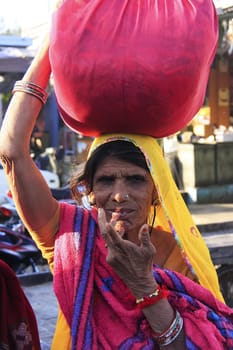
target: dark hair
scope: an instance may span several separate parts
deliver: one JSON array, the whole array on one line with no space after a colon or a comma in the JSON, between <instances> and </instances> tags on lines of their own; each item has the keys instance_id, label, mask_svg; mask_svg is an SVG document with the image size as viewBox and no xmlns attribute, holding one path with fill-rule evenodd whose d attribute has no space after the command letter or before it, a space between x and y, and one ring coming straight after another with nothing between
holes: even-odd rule
<instances>
[{"instance_id":1,"label":"dark hair","mask_svg":"<svg viewBox=\"0 0 233 350\"><path fill-rule=\"evenodd\" d=\"M148 171L149 172L145 157L141 150L131 142L123 140L113 140L115 141L108 142L101 145L93 152L91 156L80 168L81 168L75 176L71 180L70 185L72 194L74 198L80 202L81 197L84 193L88 194L92 191L93 179L95 173L98 168L102 164L103 160L110 156L120 160L125 161L138 166Z\"/></svg>"}]
</instances>

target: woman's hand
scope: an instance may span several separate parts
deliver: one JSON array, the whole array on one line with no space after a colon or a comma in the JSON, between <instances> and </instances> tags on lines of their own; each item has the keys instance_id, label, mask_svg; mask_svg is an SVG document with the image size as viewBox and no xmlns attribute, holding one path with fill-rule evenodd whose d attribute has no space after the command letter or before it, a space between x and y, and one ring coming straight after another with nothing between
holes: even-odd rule
<instances>
[{"instance_id":1,"label":"woman's hand","mask_svg":"<svg viewBox=\"0 0 233 350\"><path fill-rule=\"evenodd\" d=\"M152 273L152 269L153 259L156 252L155 248L151 242L148 227L146 224L141 227L138 236L141 243L139 246L128 240L122 239L121 234L114 228L117 227L117 222L112 221L108 224L104 210L100 208L98 211L98 221L101 233L106 243L108 251L106 260L113 268L118 275L130 289L133 295L137 298L142 297L151 293L156 289L157 285Z\"/></svg>"}]
</instances>

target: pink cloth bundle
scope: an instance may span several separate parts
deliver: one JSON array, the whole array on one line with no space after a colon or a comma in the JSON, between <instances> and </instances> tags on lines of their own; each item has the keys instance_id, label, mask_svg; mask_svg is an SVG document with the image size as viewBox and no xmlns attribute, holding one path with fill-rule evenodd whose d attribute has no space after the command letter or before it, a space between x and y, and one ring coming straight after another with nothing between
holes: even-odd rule
<instances>
[{"instance_id":1,"label":"pink cloth bundle","mask_svg":"<svg viewBox=\"0 0 233 350\"><path fill-rule=\"evenodd\" d=\"M54 80L55 91L61 115L67 125L77 132L92 136L97 136L104 133L120 132L150 135L159 138L179 131L191 120L201 107L205 96L210 66L215 55L218 38L218 20L213 0L110 0L64 0L62 5L55 14L52 23L50 57Z\"/></svg>"}]
</instances>

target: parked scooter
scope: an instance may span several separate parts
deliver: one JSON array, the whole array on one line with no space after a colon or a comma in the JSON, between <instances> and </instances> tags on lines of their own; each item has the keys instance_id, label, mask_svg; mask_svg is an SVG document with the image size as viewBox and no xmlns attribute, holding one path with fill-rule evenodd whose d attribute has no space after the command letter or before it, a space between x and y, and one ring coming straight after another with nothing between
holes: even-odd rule
<instances>
[{"instance_id":1,"label":"parked scooter","mask_svg":"<svg viewBox=\"0 0 233 350\"><path fill-rule=\"evenodd\" d=\"M49 174L53 174L53 181L56 176L56 180L54 184L49 184L50 189L51 188L58 188L61 184L61 180L60 178L62 173L61 164L64 158L64 150L61 146L57 148L53 147L47 147L43 150L39 147L34 146L37 144L31 142L31 147L30 154L35 163L40 170L42 174L45 178L48 183L47 178Z\"/></svg>"},{"instance_id":2,"label":"parked scooter","mask_svg":"<svg viewBox=\"0 0 233 350\"><path fill-rule=\"evenodd\" d=\"M0 206L0 258L4 261L14 270L17 275L34 272L40 272L42 266L46 266L47 264L40 251L28 233L20 218L19 217L13 201L11 197L10 192L5 196L6 202Z\"/></svg>"},{"instance_id":3,"label":"parked scooter","mask_svg":"<svg viewBox=\"0 0 233 350\"><path fill-rule=\"evenodd\" d=\"M58 200L59 201L72 201L72 197L71 192L68 184L64 186L59 188L51 188L50 190L54 198Z\"/></svg>"},{"instance_id":4,"label":"parked scooter","mask_svg":"<svg viewBox=\"0 0 233 350\"><path fill-rule=\"evenodd\" d=\"M3 203L0 204L0 222L3 226L3 224L13 231L20 233L26 233L26 230L21 220L20 219L17 211L10 191L7 191L3 197L4 199Z\"/></svg>"},{"instance_id":5,"label":"parked scooter","mask_svg":"<svg viewBox=\"0 0 233 350\"><path fill-rule=\"evenodd\" d=\"M40 270L38 266L41 259L41 254L40 252L31 239L23 234L20 234L11 230L4 225L0 224L0 258L4 261L14 270L17 275L25 273L30 267L30 272L39 272Z\"/></svg>"},{"instance_id":6,"label":"parked scooter","mask_svg":"<svg viewBox=\"0 0 233 350\"><path fill-rule=\"evenodd\" d=\"M46 260L43 258L41 253L27 231L18 214L10 190L4 196L4 203L0 204L0 258L3 260L19 275L27 273L41 272L41 268L44 271L49 269ZM62 201L74 202L71 197L71 193L68 185L60 188L50 188L52 194L57 200Z\"/></svg>"},{"instance_id":7,"label":"parked scooter","mask_svg":"<svg viewBox=\"0 0 233 350\"><path fill-rule=\"evenodd\" d=\"M51 171L47 170L44 170L40 169L40 171L48 185L50 189L52 189L59 188L60 184L60 181L59 176ZM6 176L3 169L1 163L0 166L0 204L5 202L5 198L4 197L9 187Z\"/></svg>"}]
</instances>

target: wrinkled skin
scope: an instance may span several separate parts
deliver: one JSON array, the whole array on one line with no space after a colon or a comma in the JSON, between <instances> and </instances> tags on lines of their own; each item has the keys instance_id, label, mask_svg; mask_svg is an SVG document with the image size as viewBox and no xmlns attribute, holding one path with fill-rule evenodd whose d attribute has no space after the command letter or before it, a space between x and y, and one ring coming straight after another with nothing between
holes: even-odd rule
<instances>
[{"instance_id":1,"label":"wrinkled skin","mask_svg":"<svg viewBox=\"0 0 233 350\"><path fill-rule=\"evenodd\" d=\"M156 288L156 284L152 276L152 268L153 258L156 250L150 240L150 238L147 225L143 225L139 232L138 236L141 243L139 246L128 240L123 239L115 229L112 223L108 223L103 209L99 209L98 215L101 232L107 246L108 252L107 257L107 261L114 269L119 276L129 288L135 297L138 298L151 293Z\"/></svg>"},{"instance_id":2,"label":"wrinkled skin","mask_svg":"<svg viewBox=\"0 0 233 350\"><path fill-rule=\"evenodd\" d=\"M150 240L149 228L146 223L151 204L156 197L156 193L152 179L149 172L140 167L117 159L108 157L100 165L95 174L93 184L93 191L98 209L98 220L100 229L108 250L107 261L114 269L119 276L127 285L135 297L141 297L154 291L156 287L156 283L152 275L152 267L153 261L156 251Z\"/></svg>"}]
</instances>

